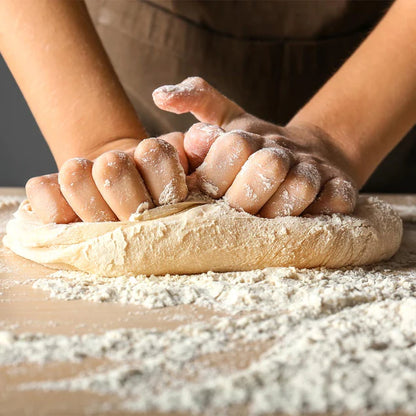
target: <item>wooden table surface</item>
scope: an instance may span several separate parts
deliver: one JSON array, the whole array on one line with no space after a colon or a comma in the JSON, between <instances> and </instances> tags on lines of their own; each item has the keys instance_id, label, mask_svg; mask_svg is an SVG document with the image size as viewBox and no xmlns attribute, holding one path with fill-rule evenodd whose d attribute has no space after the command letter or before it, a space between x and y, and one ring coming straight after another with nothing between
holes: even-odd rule
<instances>
[{"instance_id":1,"label":"wooden table surface","mask_svg":"<svg viewBox=\"0 0 416 416\"><path fill-rule=\"evenodd\" d=\"M31 284L27 284L28 279L35 279L48 276L51 270L17 256L0 246L0 322L4 329L13 328L14 333L37 332L56 334L66 334L101 333L110 329L123 328L157 328L163 330L174 328L196 318L215 316L217 312L190 305L155 309L147 309L134 305L125 305L114 303L96 303L79 300L69 302L49 298L48 294L40 290L33 289ZM85 360L80 363L52 363L44 365L24 364L0 367L0 415L81 415L103 399L94 393L70 392L18 391L19 383L41 379L57 379L100 366L99 360ZM382 198L394 204L416 205L416 195L381 195ZM0 196L23 197L25 192L20 188L0 188ZM257 346L251 351L245 350L247 366L261 351L261 346ZM187 320L180 322L170 319L174 312L186 315ZM1 265L7 266L3 272ZM0 232L0 241L3 236Z\"/></svg>"}]
</instances>

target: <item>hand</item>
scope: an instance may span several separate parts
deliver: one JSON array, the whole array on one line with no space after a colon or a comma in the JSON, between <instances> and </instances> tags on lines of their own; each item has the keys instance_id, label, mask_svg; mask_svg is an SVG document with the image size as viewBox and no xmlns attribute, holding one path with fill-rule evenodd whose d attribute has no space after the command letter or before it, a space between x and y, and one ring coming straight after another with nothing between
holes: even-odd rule
<instances>
[{"instance_id":1,"label":"hand","mask_svg":"<svg viewBox=\"0 0 416 416\"><path fill-rule=\"evenodd\" d=\"M201 78L192 77L175 86L163 86L154 91L153 97L157 106L164 110L180 114L190 112L201 122L192 126L184 136L184 148L193 172L190 177L202 191L214 198L224 197L232 207L254 214L258 213L264 217L271 218L284 215L346 213L351 213L355 207L357 191L353 176L345 156L326 133L314 126L289 124L285 127L278 126L255 117L247 113L239 106L222 95Z\"/></svg>"},{"instance_id":2,"label":"hand","mask_svg":"<svg viewBox=\"0 0 416 416\"><path fill-rule=\"evenodd\" d=\"M122 143L115 141L112 145L115 150L106 151L94 160L86 158L76 158L67 160L62 166L59 173L32 178L26 183L26 192L32 208L40 219L45 223L68 223L81 220L90 222L128 220L131 214L135 212L140 204L150 208L154 206L183 201L188 193L185 175L189 168L183 147L183 134L174 132L157 138L146 139L140 142L133 139L128 140L124 139Z\"/></svg>"}]
</instances>

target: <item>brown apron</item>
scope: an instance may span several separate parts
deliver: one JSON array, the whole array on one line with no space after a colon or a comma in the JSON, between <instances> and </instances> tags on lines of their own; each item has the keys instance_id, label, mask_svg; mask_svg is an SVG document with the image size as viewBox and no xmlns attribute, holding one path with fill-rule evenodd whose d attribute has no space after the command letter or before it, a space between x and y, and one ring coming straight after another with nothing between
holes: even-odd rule
<instances>
[{"instance_id":1,"label":"brown apron","mask_svg":"<svg viewBox=\"0 0 416 416\"><path fill-rule=\"evenodd\" d=\"M255 116L284 125L335 71L360 43L386 11L391 0L308 0L250 1L154 0L150 1L130 0L87 0L87 4L98 32L123 85L139 116L152 136L175 130L185 131L195 119L189 115L180 116L166 113L154 107L151 92L160 85L177 83L189 76L200 75ZM416 192L416 133L412 132L383 163L367 184L365 190L388 192Z\"/></svg>"}]
</instances>

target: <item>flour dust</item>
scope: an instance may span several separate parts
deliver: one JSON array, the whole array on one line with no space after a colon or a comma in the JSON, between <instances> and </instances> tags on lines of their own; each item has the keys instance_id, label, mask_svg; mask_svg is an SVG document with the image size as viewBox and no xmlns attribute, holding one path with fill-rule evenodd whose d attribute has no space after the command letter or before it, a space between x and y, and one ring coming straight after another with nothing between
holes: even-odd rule
<instances>
[{"instance_id":1,"label":"flour dust","mask_svg":"<svg viewBox=\"0 0 416 416\"><path fill-rule=\"evenodd\" d=\"M82 391L116 395L120 398L119 411L191 412L197 414L227 413L244 406L248 414L258 415L279 412L287 414L328 413L378 414L392 412L416 413L416 224L406 223L403 244L393 260L370 267L348 268L340 270L279 268L233 273L210 273L188 276L125 276L111 279L74 272L59 271L33 283L34 288L46 291L50 297L69 301L77 299L95 302L118 302L153 309L191 304L221 312L219 316L196 322L184 322L172 330L122 328L98 334L91 333L73 336L36 333L15 334L11 331L0 332L0 365L15 365L21 363L78 362L90 358L104 359L106 364L94 370L70 378L21 384L21 390ZM258 354L248 365L235 366L207 365L206 356L232 357L236 352L253 345L258 346Z\"/></svg>"}]
</instances>

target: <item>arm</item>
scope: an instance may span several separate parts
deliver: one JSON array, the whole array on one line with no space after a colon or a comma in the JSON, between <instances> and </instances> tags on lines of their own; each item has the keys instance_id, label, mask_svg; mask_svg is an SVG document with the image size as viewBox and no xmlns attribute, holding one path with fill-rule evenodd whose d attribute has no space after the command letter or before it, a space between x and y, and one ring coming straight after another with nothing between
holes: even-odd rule
<instances>
[{"instance_id":1,"label":"arm","mask_svg":"<svg viewBox=\"0 0 416 416\"><path fill-rule=\"evenodd\" d=\"M381 161L403 137L416 122L416 2L412 0L397 0L380 23L357 50L337 72L285 127L277 126L252 116L221 95L201 80L187 80L178 88L160 88L153 93L156 104L164 110L180 113L190 111L202 122L220 126L221 130L198 123L186 134L184 144L191 166L197 167L194 176L198 186L214 197L225 196L232 206L268 217L306 213L352 213L356 199L356 190L362 186ZM185 87L187 94L181 94Z\"/></svg>"},{"instance_id":2,"label":"arm","mask_svg":"<svg viewBox=\"0 0 416 416\"><path fill-rule=\"evenodd\" d=\"M130 148L138 143L138 139L145 138L145 131L119 82L92 24L84 2L72 0L1 0L0 5L0 50L23 94L59 166L66 160L73 157L83 157L94 158L106 150L116 147L120 149Z\"/></svg>"},{"instance_id":3,"label":"arm","mask_svg":"<svg viewBox=\"0 0 416 416\"><path fill-rule=\"evenodd\" d=\"M51 149L60 170L59 174L47 175L30 179L25 187L32 207L40 219L46 222L68 223L80 219L86 221L111 221L128 219L141 203L149 205L176 202L185 198L187 193L185 178L175 148L179 150L181 160L186 171L186 158L181 144L183 140L180 132L165 136L163 141L157 139L142 141L146 134L114 71L97 35L83 1L75 0L0 0L0 50L24 95L41 130ZM165 188L169 185L170 194L166 196ZM155 175L155 166L160 168L159 174Z\"/></svg>"},{"instance_id":4,"label":"arm","mask_svg":"<svg viewBox=\"0 0 416 416\"><path fill-rule=\"evenodd\" d=\"M416 123L416 2L412 0L397 0L382 21L340 69L296 115L288 126L315 126L331 136L335 145L345 154L350 166L350 175L354 177L359 187L363 185L381 161Z\"/></svg>"}]
</instances>

